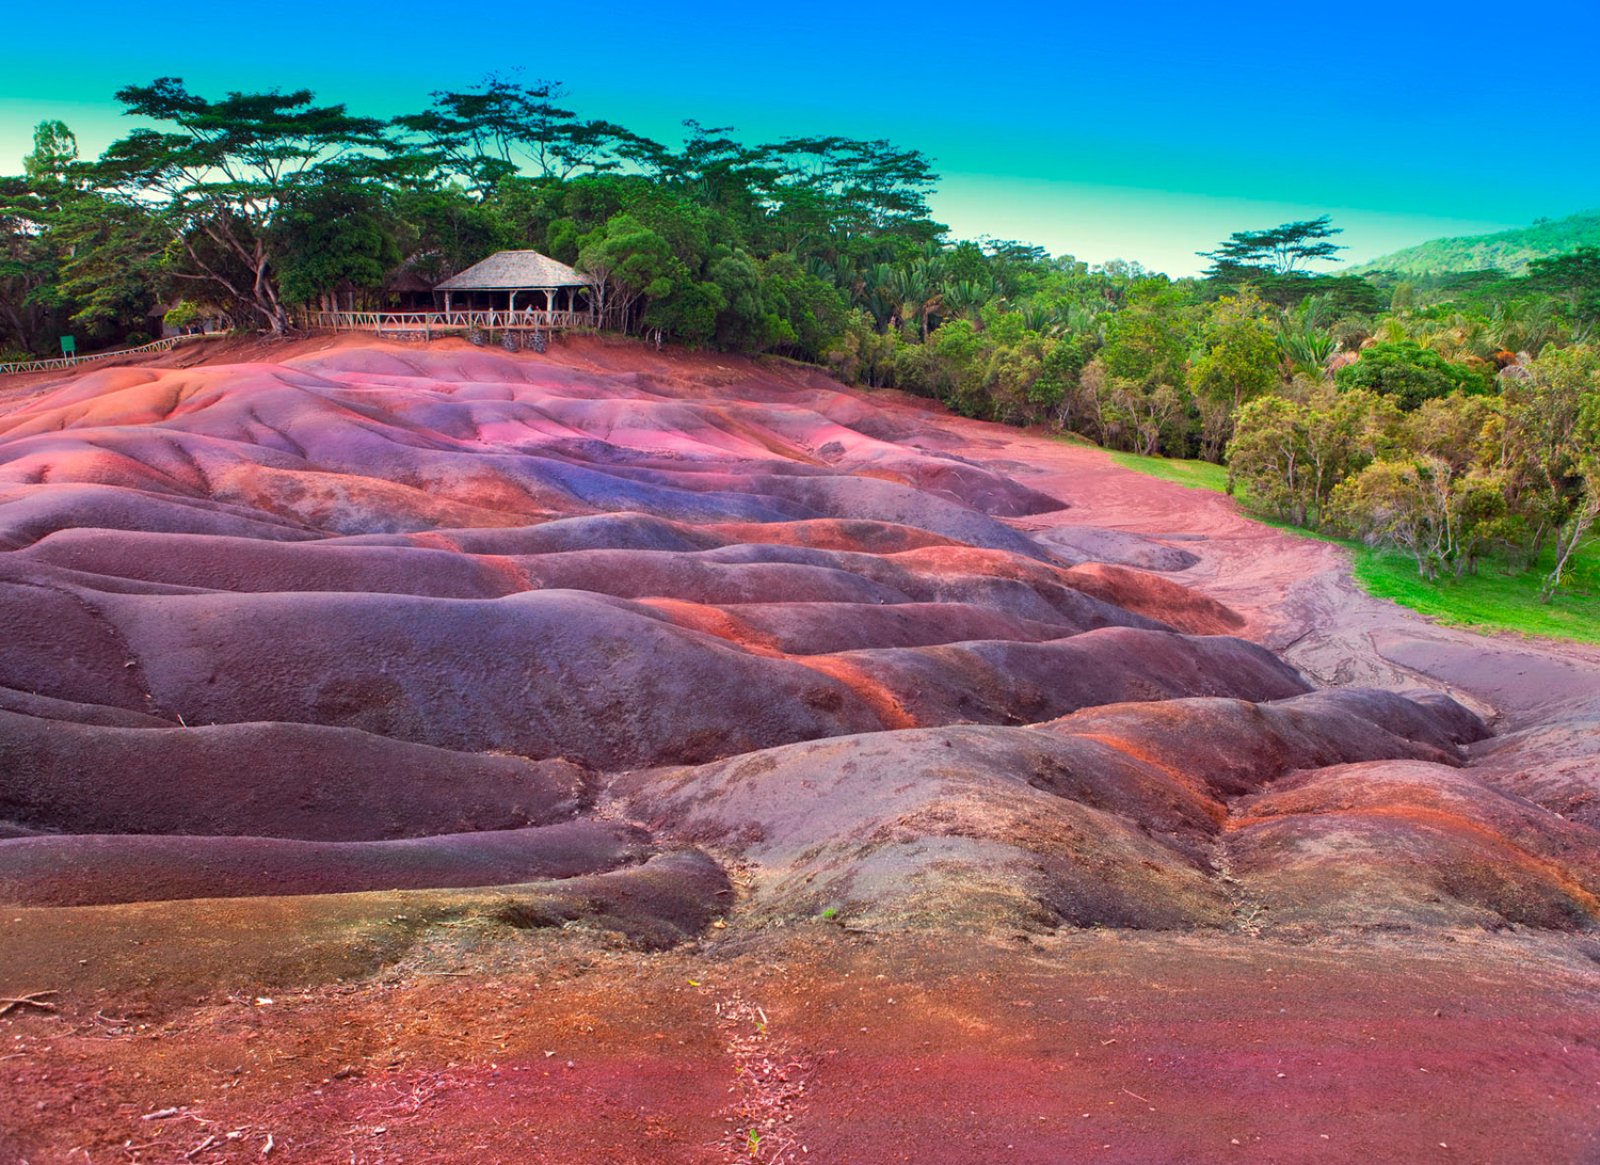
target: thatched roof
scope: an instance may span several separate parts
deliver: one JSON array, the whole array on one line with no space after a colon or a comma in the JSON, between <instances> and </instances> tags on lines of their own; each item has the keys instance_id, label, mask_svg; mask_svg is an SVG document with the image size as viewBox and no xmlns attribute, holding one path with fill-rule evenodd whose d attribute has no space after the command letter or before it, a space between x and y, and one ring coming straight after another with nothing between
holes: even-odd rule
<instances>
[{"instance_id":1,"label":"thatched roof","mask_svg":"<svg viewBox=\"0 0 1600 1165\"><path fill-rule=\"evenodd\" d=\"M565 264L532 250L500 251L437 285L433 290L508 290L554 288L590 285L590 280Z\"/></svg>"}]
</instances>

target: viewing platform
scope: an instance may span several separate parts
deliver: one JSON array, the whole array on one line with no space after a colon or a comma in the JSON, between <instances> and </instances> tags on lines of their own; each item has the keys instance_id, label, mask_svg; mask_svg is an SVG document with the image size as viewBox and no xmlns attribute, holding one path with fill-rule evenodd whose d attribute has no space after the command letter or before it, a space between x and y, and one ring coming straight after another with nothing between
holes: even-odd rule
<instances>
[{"instance_id":1,"label":"viewing platform","mask_svg":"<svg viewBox=\"0 0 1600 1165\"><path fill-rule=\"evenodd\" d=\"M530 346L542 351L545 338L554 332L599 327L600 318L591 280L568 266L534 251L501 251L431 288L434 305L389 311L328 310L308 309L298 312L298 323L308 330L363 331L389 337L427 340L436 335L463 334L475 340L496 338L507 347Z\"/></svg>"}]
</instances>

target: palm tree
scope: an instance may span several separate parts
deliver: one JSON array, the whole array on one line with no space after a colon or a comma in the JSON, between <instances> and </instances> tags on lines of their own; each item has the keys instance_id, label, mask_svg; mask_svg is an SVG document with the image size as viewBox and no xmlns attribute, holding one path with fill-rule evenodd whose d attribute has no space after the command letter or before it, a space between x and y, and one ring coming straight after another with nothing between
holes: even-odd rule
<instances>
[{"instance_id":1,"label":"palm tree","mask_svg":"<svg viewBox=\"0 0 1600 1165\"><path fill-rule=\"evenodd\" d=\"M1389 316L1379 322L1374 334L1374 339L1383 343L1393 343L1414 339L1412 330L1407 321L1398 316Z\"/></svg>"},{"instance_id":2,"label":"palm tree","mask_svg":"<svg viewBox=\"0 0 1600 1165\"><path fill-rule=\"evenodd\" d=\"M974 279L950 280L944 283L941 295L943 307L957 317L976 321L982 307L991 302L1000 302L999 290L993 276Z\"/></svg>"},{"instance_id":3,"label":"palm tree","mask_svg":"<svg viewBox=\"0 0 1600 1165\"><path fill-rule=\"evenodd\" d=\"M1050 338L1059 338L1070 330L1059 303L1048 303L1037 300L1028 300L1019 307L1024 326L1029 330Z\"/></svg>"},{"instance_id":4,"label":"palm tree","mask_svg":"<svg viewBox=\"0 0 1600 1165\"><path fill-rule=\"evenodd\" d=\"M1337 312L1330 296L1324 294L1307 296L1300 304L1297 314L1303 330L1324 329L1331 325L1337 316Z\"/></svg>"},{"instance_id":5,"label":"palm tree","mask_svg":"<svg viewBox=\"0 0 1600 1165\"><path fill-rule=\"evenodd\" d=\"M1560 337L1562 332L1562 322L1554 304L1547 300L1494 303L1489 322L1489 333L1499 349L1513 353L1526 353L1536 358L1543 348Z\"/></svg>"},{"instance_id":6,"label":"palm tree","mask_svg":"<svg viewBox=\"0 0 1600 1165\"><path fill-rule=\"evenodd\" d=\"M1356 351L1361 347L1362 343L1373 336L1373 323L1368 317L1357 315L1349 315L1337 320L1327 329L1342 351Z\"/></svg>"},{"instance_id":7,"label":"palm tree","mask_svg":"<svg viewBox=\"0 0 1600 1165\"><path fill-rule=\"evenodd\" d=\"M1303 325L1296 329L1281 328L1275 339L1280 356L1290 368L1318 379L1325 375L1327 363L1338 347L1330 334L1314 327Z\"/></svg>"},{"instance_id":8,"label":"palm tree","mask_svg":"<svg viewBox=\"0 0 1600 1165\"><path fill-rule=\"evenodd\" d=\"M862 304L872 316L877 330L882 333L896 319L897 309L901 301L894 286L895 268L889 263L879 262L874 264L863 273L862 282L863 287Z\"/></svg>"},{"instance_id":9,"label":"palm tree","mask_svg":"<svg viewBox=\"0 0 1600 1165\"><path fill-rule=\"evenodd\" d=\"M922 339L925 343L931 330L930 317L941 309L941 286L943 282L943 264L927 259L918 259L905 266L894 268L888 285L899 306L899 319L903 322L914 321L919 324Z\"/></svg>"},{"instance_id":10,"label":"palm tree","mask_svg":"<svg viewBox=\"0 0 1600 1165\"><path fill-rule=\"evenodd\" d=\"M1481 318L1455 313L1448 320L1434 327L1425 344L1449 360L1462 361L1470 357L1481 359L1489 358L1496 346L1491 337L1488 323Z\"/></svg>"},{"instance_id":11,"label":"palm tree","mask_svg":"<svg viewBox=\"0 0 1600 1165\"><path fill-rule=\"evenodd\" d=\"M1104 320L1100 312L1091 305L1076 303L1068 307L1064 321L1067 334L1094 334L1102 343L1105 338Z\"/></svg>"}]
</instances>

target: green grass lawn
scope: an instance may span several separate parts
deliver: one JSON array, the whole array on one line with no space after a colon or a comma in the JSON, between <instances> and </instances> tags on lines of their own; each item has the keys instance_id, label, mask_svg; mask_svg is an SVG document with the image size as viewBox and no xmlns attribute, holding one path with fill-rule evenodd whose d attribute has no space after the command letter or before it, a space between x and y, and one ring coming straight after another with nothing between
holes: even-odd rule
<instances>
[{"instance_id":1,"label":"green grass lawn","mask_svg":"<svg viewBox=\"0 0 1600 1165\"><path fill-rule=\"evenodd\" d=\"M1421 578L1412 559L1395 551L1374 549L1282 523L1265 522L1298 535L1338 542L1351 548L1353 577L1369 594L1388 599L1446 623L1477 628L1600 643L1600 543L1592 544L1577 556L1560 593L1551 604L1540 603L1537 592L1552 563L1514 575L1503 562L1482 562L1477 574L1430 583ZM1204 461L1167 459L1111 451L1112 460L1127 468L1189 487L1225 492L1227 474L1223 467Z\"/></svg>"},{"instance_id":2,"label":"green grass lawn","mask_svg":"<svg viewBox=\"0 0 1600 1165\"><path fill-rule=\"evenodd\" d=\"M1129 453L1111 451L1110 455L1116 463L1130 469L1192 488L1208 489L1217 492L1226 492L1227 470L1222 466L1202 460L1187 460L1152 457Z\"/></svg>"},{"instance_id":3,"label":"green grass lawn","mask_svg":"<svg viewBox=\"0 0 1600 1165\"><path fill-rule=\"evenodd\" d=\"M1561 590L1550 604L1539 602L1539 587L1553 563L1517 574L1510 573L1502 562L1482 562L1477 574L1430 583L1420 578L1413 560L1395 552L1355 546L1352 575L1365 590L1448 623L1534 635L1600 643L1600 546L1592 545L1578 553Z\"/></svg>"}]
</instances>

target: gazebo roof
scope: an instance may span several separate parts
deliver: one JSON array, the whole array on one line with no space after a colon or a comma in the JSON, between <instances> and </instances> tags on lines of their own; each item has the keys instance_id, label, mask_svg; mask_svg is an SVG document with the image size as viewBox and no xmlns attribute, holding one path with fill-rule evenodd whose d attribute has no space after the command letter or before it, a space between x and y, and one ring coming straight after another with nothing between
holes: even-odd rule
<instances>
[{"instance_id":1,"label":"gazebo roof","mask_svg":"<svg viewBox=\"0 0 1600 1165\"><path fill-rule=\"evenodd\" d=\"M588 286L591 281L565 264L532 250L500 251L437 285L434 290L512 290Z\"/></svg>"}]
</instances>

